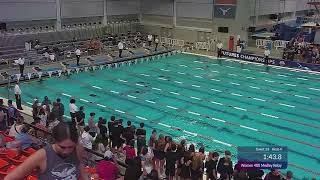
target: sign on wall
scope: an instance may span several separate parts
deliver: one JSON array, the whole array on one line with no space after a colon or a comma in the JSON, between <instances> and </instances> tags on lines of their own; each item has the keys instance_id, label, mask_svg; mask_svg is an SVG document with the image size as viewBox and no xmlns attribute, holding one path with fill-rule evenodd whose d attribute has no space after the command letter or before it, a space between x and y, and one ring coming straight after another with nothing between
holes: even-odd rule
<instances>
[{"instance_id":1,"label":"sign on wall","mask_svg":"<svg viewBox=\"0 0 320 180\"><path fill-rule=\"evenodd\" d=\"M217 18L221 18L234 19L236 16L236 6L232 5L215 5L214 8L214 17Z\"/></svg>"},{"instance_id":2,"label":"sign on wall","mask_svg":"<svg viewBox=\"0 0 320 180\"><path fill-rule=\"evenodd\" d=\"M215 0L214 11L214 16L215 18L219 18L234 19L236 16L236 8L237 0Z\"/></svg>"}]
</instances>

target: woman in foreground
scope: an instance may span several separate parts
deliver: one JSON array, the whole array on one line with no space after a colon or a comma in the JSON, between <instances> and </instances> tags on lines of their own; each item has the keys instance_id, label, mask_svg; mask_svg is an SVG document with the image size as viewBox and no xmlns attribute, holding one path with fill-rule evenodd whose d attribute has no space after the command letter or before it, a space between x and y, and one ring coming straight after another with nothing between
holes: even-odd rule
<instances>
[{"instance_id":1,"label":"woman in foreground","mask_svg":"<svg viewBox=\"0 0 320 180\"><path fill-rule=\"evenodd\" d=\"M80 178L84 180L88 180L88 176L84 172L83 164L81 162L81 155L82 147L78 145L78 137L76 129L65 123L61 122L57 125L53 129L52 135L55 141L55 144L50 144L43 148L39 150L31 156L13 171L8 175L6 176L4 180L20 180L29 175L31 175L34 170L37 170L38 180L61 180L65 179L72 180L77 180Z\"/></svg>"}]
</instances>

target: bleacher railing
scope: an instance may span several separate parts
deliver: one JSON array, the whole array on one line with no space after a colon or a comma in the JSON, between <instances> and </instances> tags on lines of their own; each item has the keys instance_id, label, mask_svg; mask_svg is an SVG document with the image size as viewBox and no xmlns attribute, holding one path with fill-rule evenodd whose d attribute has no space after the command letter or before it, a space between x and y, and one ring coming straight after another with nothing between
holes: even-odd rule
<instances>
[{"instance_id":1,"label":"bleacher railing","mask_svg":"<svg viewBox=\"0 0 320 180\"><path fill-rule=\"evenodd\" d=\"M260 39L256 39L256 47L259 48L264 48L269 44L267 43L271 43L271 47L273 47L278 50L280 48L286 48L286 47L289 42L290 41L279 40L271 41L273 40Z\"/></svg>"}]
</instances>

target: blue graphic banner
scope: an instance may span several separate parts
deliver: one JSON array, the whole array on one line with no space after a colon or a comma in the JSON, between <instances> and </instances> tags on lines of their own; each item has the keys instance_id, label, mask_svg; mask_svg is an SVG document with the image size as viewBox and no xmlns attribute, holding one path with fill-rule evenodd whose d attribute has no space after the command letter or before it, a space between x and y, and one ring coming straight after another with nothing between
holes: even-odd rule
<instances>
[{"instance_id":1,"label":"blue graphic banner","mask_svg":"<svg viewBox=\"0 0 320 180\"><path fill-rule=\"evenodd\" d=\"M320 72L320 64L312 64L286 60L280 59L269 58L268 60L268 64L271 65L286 67L300 69ZM255 55L249 54L239 53L230 51L222 50L222 55L226 57L234 58L235 59L239 59L252 62L261 63L266 63L265 60L266 59L262 56Z\"/></svg>"}]
</instances>

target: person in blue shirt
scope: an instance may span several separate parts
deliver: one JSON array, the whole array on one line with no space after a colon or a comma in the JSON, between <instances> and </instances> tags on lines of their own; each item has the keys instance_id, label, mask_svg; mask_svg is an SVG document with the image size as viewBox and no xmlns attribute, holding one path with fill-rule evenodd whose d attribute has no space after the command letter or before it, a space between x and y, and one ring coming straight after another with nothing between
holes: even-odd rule
<instances>
[{"instance_id":1,"label":"person in blue shirt","mask_svg":"<svg viewBox=\"0 0 320 180\"><path fill-rule=\"evenodd\" d=\"M39 140L38 140L34 138L30 135L28 133L29 128L27 126L23 126L20 133L17 134L15 138L16 140L16 147L20 147L23 150L28 149L26 148L32 147L37 149L37 144L39 144Z\"/></svg>"}]
</instances>

